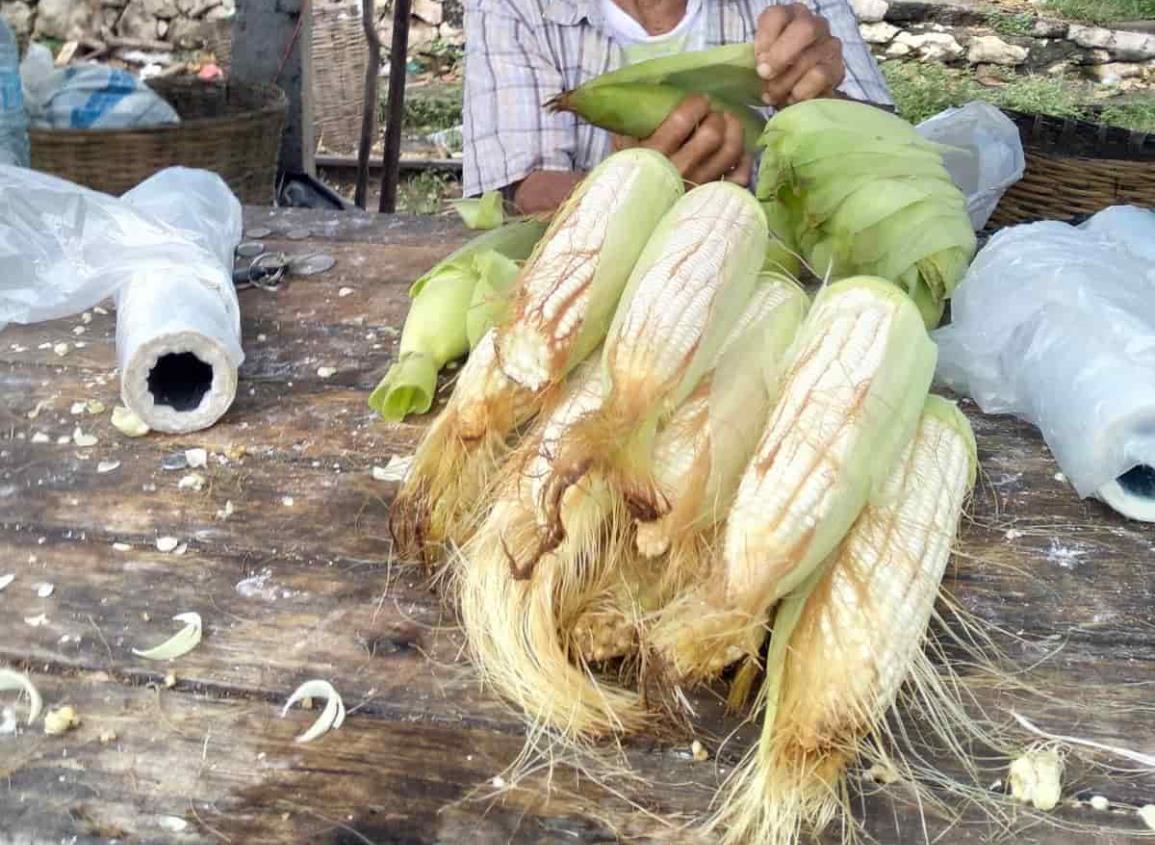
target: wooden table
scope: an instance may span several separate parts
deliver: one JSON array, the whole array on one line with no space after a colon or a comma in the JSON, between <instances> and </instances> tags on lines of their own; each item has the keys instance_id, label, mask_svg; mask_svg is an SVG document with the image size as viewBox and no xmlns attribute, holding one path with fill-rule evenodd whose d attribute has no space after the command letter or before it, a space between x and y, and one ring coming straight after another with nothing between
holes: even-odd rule
<instances>
[{"instance_id":1,"label":"wooden table","mask_svg":"<svg viewBox=\"0 0 1155 845\"><path fill-rule=\"evenodd\" d=\"M391 561L385 514L394 485L371 479L370 468L411 452L423 424L387 426L366 409L365 396L386 368L406 309L406 284L466 237L448 221L249 210L248 223L275 229L265 243L291 251L325 250L339 263L326 275L295 280L281 292L246 291L241 296L247 357L235 406L215 428L193 435L126 438L111 427L108 413L73 413L76 402L117 403L112 314L4 331L0 339L0 574L17 574L0 596L0 661L28 671L51 707L72 703L83 723L62 737L35 730L0 737L0 842L88 842L375 843L701 841L679 826L707 808L719 778L749 745L749 727L717 752L726 724L709 715L698 734L713 756L695 763L685 742L632 741L626 753L647 784L624 781L602 788L559 767L548 802L542 775L492 802L493 783L522 747L519 718L477 685L449 615L413 569ZM1032 679L1054 699L1021 704L1030 717L1049 728L1155 753L1154 532L1075 498L1033 430L1019 423L974 415L984 474L948 585L974 615L1030 643L1007 646L1018 659L1043 660ZM281 720L279 706L299 683L315 677L334 682L350 710L344 727L308 745L292 742L316 715L296 710ZM172 665L143 661L130 650L158 643L177 629L171 616L194 609L205 619L204 643ZM884 842L922 842L914 809L876 797L867 801L871 830ZM1098 774L1082 783L1116 801L1155 802L1155 781ZM186 471L163 471L163 458L195 446L210 453L203 490L177 489ZM1093 837L1035 827L1013 842L1084 843ZM1083 808L1066 817L1084 824L1133 825L1134 815L1108 815ZM985 827L954 827L940 842L981 842ZM56 442L79 427L99 440L89 449ZM176 537L185 553L157 551L158 537ZM309 240L285 240L287 232L304 227ZM1094 841L1123 843L1131 838L1102 834Z\"/></svg>"}]
</instances>

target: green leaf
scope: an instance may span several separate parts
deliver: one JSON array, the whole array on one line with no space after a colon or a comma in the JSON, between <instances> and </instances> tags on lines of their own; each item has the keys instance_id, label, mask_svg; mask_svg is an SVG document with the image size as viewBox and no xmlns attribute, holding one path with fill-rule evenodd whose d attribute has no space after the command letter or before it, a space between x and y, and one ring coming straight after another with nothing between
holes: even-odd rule
<instances>
[{"instance_id":1,"label":"green leaf","mask_svg":"<svg viewBox=\"0 0 1155 845\"><path fill-rule=\"evenodd\" d=\"M467 227L471 229L494 229L500 227L504 221L503 201L501 193L497 191L492 191L484 194L480 199L469 199L453 200L452 204Z\"/></svg>"}]
</instances>

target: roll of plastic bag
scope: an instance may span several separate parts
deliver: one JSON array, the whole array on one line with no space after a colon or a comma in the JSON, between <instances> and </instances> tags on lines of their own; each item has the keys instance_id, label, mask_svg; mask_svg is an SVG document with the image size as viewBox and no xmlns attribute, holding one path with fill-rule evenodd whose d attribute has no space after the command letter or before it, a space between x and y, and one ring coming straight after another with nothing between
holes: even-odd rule
<instances>
[{"instance_id":1,"label":"roll of plastic bag","mask_svg":"<svg viewBox=\"0 0 1155 845\"><path fill-rule=\"evenodd\" d=\"M960 108L950 108L920 123L916 128L923 137L952 148L944 154L944 164L953 181L966 197L969 217L976 232L984 227L1007 189L1022 178L1025 167L1025 156L1019 132L1014 123L996 107L982 101L973 101Z\"/></svg>"},{"instance_id":2,"label":"roll of plastic bag","mask_svg":"<svg viewBox=\"0 0 1155 845\"><path fill-rule=\"evenodd\" d=\"M73 315L115 295L117 303L117 356L121 371L122 401L153 429L169 432L188 432L211 426L228 408L235 397L237 370L242 361L239 310L231 276L232 254L241 236L241 206L220 178L207 172L175 168L159 173L118 200L42 173L0 166L0 326L10 321L30 323Z\"/></svg>"},{"instance_id":3,"label":"roll of plastic bag","mask_svg":"<svg viewBox=\"0 0 1155 845\"><path fill-rule=\"evenodd\" d=\"M122 401L153 429L171 432L195 431L213 425L228 409L235 398L238 368L242 360L239 307L231 273L234 250L242 237L242 208L221 177L204 170L170 168L153 176L122 196L122 201L149 218L162 222L215 258L212 264L137 278L117 291L117 356L120 369Z\"/></svg>"},{"instance_id":4,"label":"roll of plastic bag","mask_svg":"<svg viewBox=\"0 0 1155 845\"><path fill-rule=\"evenodd\" d=\"M1121 215L1113 208L1078 228L1052 221L1012 227L996 234L976 258L952 300L952 323L934 333L939 347L938 380L946 386L974 398L984 413L1012 413L1037 425L1063 471L1081 497L1096 496L1128 517L1155 522L1155 329L1155 266L1126 245L1155 243L1155 212Z\"/></svg>"}]
</instances>

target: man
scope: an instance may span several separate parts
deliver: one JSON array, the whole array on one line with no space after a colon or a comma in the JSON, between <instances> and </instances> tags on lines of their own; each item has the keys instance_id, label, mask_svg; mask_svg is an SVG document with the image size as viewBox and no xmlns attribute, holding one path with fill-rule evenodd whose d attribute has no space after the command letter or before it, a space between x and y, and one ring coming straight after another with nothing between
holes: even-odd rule
<instances>
[{"instance_id":1,"label":"man","mask_svg":"<svg viewBox=\"0 0 1155 845\"><path fill-rule=\"evenodd\" d=\"M883 77L859 34L849 0L809 0L810 4L775 5L773 0L465 0L466 57L464 119L464 192L467 197L499 189L525 214L555 209L587 171L615 149L633 144L654 148L668 156L690 184L724 178L748 185L751 163L743 150L741 126L731 115L711 113L704 97L688 97L648 139L618 139L568 113L550 114L541 106L551 96L629 62L732 43L754 41L757 71L765 83L764 102L770 109L817 97L846 96L885 105L892 103Z\"/></svg>"}]
</instances>

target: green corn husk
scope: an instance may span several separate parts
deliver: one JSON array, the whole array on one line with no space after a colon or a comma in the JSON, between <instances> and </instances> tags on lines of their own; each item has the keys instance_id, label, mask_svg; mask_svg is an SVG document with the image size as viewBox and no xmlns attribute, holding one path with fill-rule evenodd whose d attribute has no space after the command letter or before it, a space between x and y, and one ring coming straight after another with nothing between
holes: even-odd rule
<instances>
[{"instance_id":1,"label":"green corn husk","mask_svg":"<svg viewBox=\"0 0 1155 845\"><path fill-rule=\"evenodd\" d=\"M761 142L765 149L756 192L766 205L768 214L792 233L796 247L816 275L833 280L858 275L878 276L901 286L914 301L928 327L936 326L948 297L965 272L975 251L976 241L963 197L942 163L943 146L925 140L907 122L865 104L831 99L797 104L776 114L767 124Z\"/></svg>"},{"instance_id":2,"label":"green corn husk","mask_svg":"<svg viewBox=\"0 0 1155 845\"><path fill-rule=\"evenodd\" d=\"M708 98L713 110L733 114L743 125L748 150L754 150L764 122L756 109L762 106L763 81L756 73L753 44L741 43L639 62L599 76L570 91L563 92L546 105L553 110L573 112L595 125L621 135L637 138L648 138L686 96L700 93Z\"/></svg>"},{"instance_id":3,"label":"green corn husk","mask_svg":"<svg viewBox=\"0 0 1155 845\"><path fill-rule=\"evenodd\" d=\"M448 363L467 353L488 327L485 322L495 311L488 298L474 311L478 287L490 296L512 285L509 275L512 263L528 256L546 229L545 221L521 220L506 225L471 240L417 279L410 287L411 306L402 333L398 358L369 397L369 406L390 422L399 422L410 414L427 412L432 405L439 371Z\"/></svg>"},{"instance_id":4,"label":"green corn husk","mask_svg":"<svg viewBox=\"0 0 1155 845\"><path fill-rule=\"evenodd\" d=\"M466 320L466 330L470 349L475 348L480 340L489 329L505 318L510 298L520 267L514 260L502 254L490 251L481 254L473 261L478 274Z\"/></svg>"},{"instance_id":5,"label":"green corn husk","mask_svg":"<svg viewBox=\"0 0 1155 845\"><path fill-rule=\"evenodd\" d=\"M503 198L500 191L492 191L484 194L479 198L453 200L451 204L457 212L466 226L471 229L490 230L500 227L504 222Z\"/></svg>"},{"instance_id":6,"label":"green corn husk","mask_svg":"<svg viewBox=\"0 0 1155 845\"><path fill-rule=\"evenodd\" d=\"M700 91L682 89L671 85L640 82L595 85L591 82L572 91L564 92L546 103L551 110L572 112L594 125L619 135L641 139L648 138L687 96ZM729 113L738 119L743 128L746 150L755 150L763 125L762 117L752 108L736 104L718 95L706 94L713 111Z\"/></svg>"},{"instance_id":7,"label":"green corn husk","mask_svg":"<svg viewBox=\"0 0 1155 845\"><path fill-rule=\"evenodd\" d=\"M770 237L763 268L763 272L784 274L795 279L801 271L801 261L790 217L781 203L761 203L767 221Z\"/></svg>"},{"instance_id":8,"label":"green corn husk","mask_svg":"<svg viewBox=\"0 0 1155 845\"><path fill-rule=\"evenodd\" d=\"M731 102L760 106L765 82L757 75L753 44L747 42L722 46L634 63L594 78L587 84L593 87L634 83L662 84L688 91L717 96Z\"/></svg>"}]
</instances>

